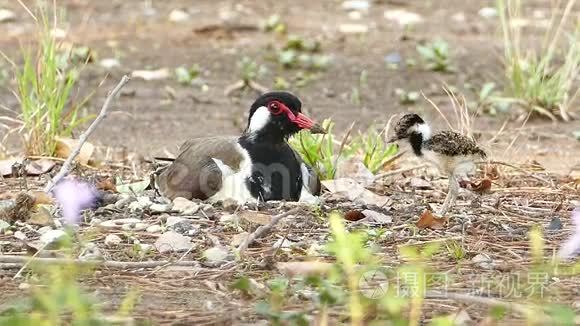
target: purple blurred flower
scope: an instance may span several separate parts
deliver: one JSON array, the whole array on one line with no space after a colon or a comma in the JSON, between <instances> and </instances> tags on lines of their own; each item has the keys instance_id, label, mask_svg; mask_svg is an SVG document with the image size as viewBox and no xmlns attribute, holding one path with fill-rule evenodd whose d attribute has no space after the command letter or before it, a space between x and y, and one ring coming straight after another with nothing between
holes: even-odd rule
<instances>
[{"instance_id":1,"label":"purple blurred flower","mask_svg":"<svg viewBox=\"0 0 580 326\"><path fill-rule=\"evenodd\" d=\"M87 183L70 179L65 179L57 184L54 189L54 196L61 207L64 219L67 224L79 224L81 217L81 211L85 209L90 208L94 205L98 197L97 194L97 190L91 185Z\"/></svg>"},{"instance_id":2,"label":"purple blurred flower","mask_svg":"<svg viewBox=\"0 0 580 326\"><path fill-rule=\"evenodd\" d=\"M572 213L572 220L575 226L574 232L571 236L561 247L559 251L558 256L562 259L568 259L572 258L579 253L580 249L580 207L577 207Z\"/></svg>"}]
</instances>

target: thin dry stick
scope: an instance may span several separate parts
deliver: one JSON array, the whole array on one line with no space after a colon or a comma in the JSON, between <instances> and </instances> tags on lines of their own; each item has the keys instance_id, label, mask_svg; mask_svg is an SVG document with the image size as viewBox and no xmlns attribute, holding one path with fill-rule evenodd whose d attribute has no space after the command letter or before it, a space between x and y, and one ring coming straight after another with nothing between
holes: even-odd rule
<instances>
[{"instance_id":1,"label":"thin dry stick","mask_svg":"<svg viewBox=\"0 0 580 326\"><path fill-rule=\"evenodd\" d=\"M47 184L44 190L47 193L51 191L55 185L69 173L74 160L79 154L83 145L94 131L100 122L105 118L111 101L128 82L131 79L126 75L124 75L121 80L114 89L110 91L103 105L99 114L85 132L80 135L78 143L76 147L72 152L64 163L57 175Z\"/></svg>"},{"instance_id":2,"label":"thin dry stick","mask_svg":"<svg viewBox=\"0 0 580 326\"><path fill-rule=\"evenodd\" d=\"M269 224L260 226L251 234L246 238L244 242L239 245L237 249L240 256L248 247L251 244L257 239L261 237L265 234L271 231L272 228L283 218L287 216L295 214L301 210L301 207L297 207L285 212L277 215L273 217Z\"/></svg>"},{"instance_id":3,"label":"thin dry stick","mask_svg":"<svg viewBox=\"0 0 580 326\"><path fill-rule=\"evenodd\" d=\"M143 268L153 268L169 264L177 266L184 266L195 267L199 266L199 262L195 261L167 261L169 260L157 261L131 262L118 261L94 260L66 259L64 258L32 258L28 256L0 255L0 268L5 264L9 264L9 266L13 266L15 264L20 264L24 266L29 264L31 259L33 260L32 264L42 264L57 265L70 264L96 266L100 266L110 268L122 269Z\"/></svg>"},{"instance_id":4,"label":"thin dry stick","mask_svg":"<svg viewBox=\"0 0 580 326\"><path fill-rule=\"evenodd\" d=\"M413 167L396 170L390 171L376 175L374 179L375 180L376 180L390 176L391 176L407 172L423 168L430 166L427 164L423 164Z\"/></svg>"}]
</instances>

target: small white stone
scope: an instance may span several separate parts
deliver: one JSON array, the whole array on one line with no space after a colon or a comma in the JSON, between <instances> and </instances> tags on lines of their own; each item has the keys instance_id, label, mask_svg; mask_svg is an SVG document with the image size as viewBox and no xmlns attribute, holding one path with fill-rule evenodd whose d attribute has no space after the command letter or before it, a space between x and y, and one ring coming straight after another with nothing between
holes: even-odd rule
<instances>
[{"instance_id":1,"label":"small white stone","mask_svg":"<svg viewBox=\"0 0 580 326\"><path fill-rule=\"evenodd\" d=\"M7 9L0 9L0 23L6 22L13 21L15 20L16 16L13 12Z\"/></svg>"},{"instance_id":2,"label":"small white stone","mask_svg":"<svg viewBox=\"0 0 580 326\"><path fill-rule=\"evenodd\" d=\"M166 225L167 227L171 227L180 222L186 219L182 218L184 217L174 216L168 216L166 221Z\"/></svg>"},{"instance_id":3,"label":"small white stone","mask_svg":"<svg viewBox=\"0 0 580 326\"><path fill-rule=\"evenodd\" d=\"M488 18L493 18L498 16L498 12L496 8L490 7L482 7L478 12L478 13L481 17Z\"/></svg>"},{"instance_id":4,"label":"small white stone","mask_svg":"<svg viewBox=\"0 0 580 326\"><path fill-rule=\"evenodd\" d=\"M18 287L21 290L26 290L30 289L31 285L28 283L22 282L24 283L20 283Z\"/></svg>"},{"instance_id":5,"label":"small white stone","mask_svg":"<svg viewBox=\"0 0 580 326\"><path fill-rule=\"evenodd\" d=\"M0 220L0 233L4 231L5 230L7 230L10 226L10 224L2 220Z\"/></svg>"},{"instance_id":6,"label":"small white stone","mask_svg":"<svg viewBox=\"0 0 580 326\"><path fill-rule=\"evenodd\" d=\"M122 241L122 239L118 236L114 234L111 234L107 235L104 241L105 245L110 247L119 245Z\"/></svg>"},{"instance_id":7,"label":"small white stone","mask_svg":"<svg viewBox=\"0 0 580 326\"><path fill-rule=\"evenodd\" d=\"M20 231L16 231L14 234L14 237L19 240L23 241L27 239L27 237L24 233Z\"/></svg>"},{"instance_id":8,"label":"small white stone","mask_svg":"<svg viewBox=\"0 0 580 326\"><path fill-rule=\"evenodd\" d=\"M44 234L49 231L52 230L52 227L49 226L45 226L40 228L36 231L41 235Z\"/></svg>"},{"instance_id":9,"label":"small white stone","mask_svg":"<svg viewBox=\"0 0 580 326\"><path fill-rule=\"evenodd\" d=\"M419 14L402 9L396 9L392 10L387 10L384 12L384 16L387 20L396 21L399 25L404 26L417 24L422 22L423 18Z\"/></svg>"},{"instance_id":10,"label":"small white stone","mask_svg":"<svg viewBox=\"0 0 580 326\"><path fill-rule=\"evenodd\" d=\"M343 24L339 25L339 30L341 33L348 34L363 34L368 33L369 28L367 25L361 24Z\"/></svg>"},{"instance_id":11,"label":"small white stone","mask_svg":"<svg viewBox=\"0 0 580 326\"><path fill-rule=\"evenodd\" d=\"M140 222L135 224L133 229L136 231L143 231L147 229L149 225L145 223Z\"/></svg>"},{"instance_id":12,"label":"small white stone","mask_svg":"<svg viewBox=\"0 0 580 326\"><path fill-rule=\"evenodd\" d=\"M137 218L123 218L125 219L108 220L103 222L99 224L101 227L112 228L116 228L124 226L122 225L126 225L135 224L141 222L141 220Z\"/></svg>"},{"instance_id":13,"label":"small white stone","mask_svg":"<svg viewBox=\"0 0 580 326\"><path fill-rule=\"evenodd\" d=\"M150 226L146 229L146 232L151 233L158 233L162 231L162 230L161 226L155 224Z\"/></svg>"},{"instance_id":14,"label":"small white stone","mask_svg":"<svg viewBox=\"0 0 580 326\"><path fill-rule=\"evenodd\" d=\"M184 22L189 20L191 18L190 17L189 13L179 9L175 9L171 11L169 15L169 21L176 22Z\"/></svg>"},{"instance_id":15,"label":"small white stone","mask_svg":"<svg viewBox=\"0 0 580 326\"><path fill-rule=\"evenodd\" d=\"M56 242L60 240L67 235L66 234L63 230L51 230L41 235L41 236L39 240L40 241L42 245L47 246Z\"/></svg>"},{"instance_id":16,"label":"small white stone","mask_svg":"<svg viewBox=\"0 0 580 326\"><path fill-rule=\"evenodd\" d=\"M370 5L368 1L362 0L347 0L342 3L342 8L345 10L369 11Z\"/></svg>"},{"instance_id":17,"label":"small white stone","mask_svg":"<svg viewBox=\"0 0 580 326\"><path fill-rule=\"evenodd\" d=\"M191 215L196 214L200 207L200 205L185 198L179 197L178 197L173 200L173 210L183 215Z\"/></svg>"},{"instance_id":18,"label":"small white stone","mask_svg":"<svg viewBox=\"0 0 580 326\"><path fill-rule=\"evenodd\" d=\"M165 204L160 204L154 203L156 204L152 204L149 208L151 212L156 213L165 213L170 211L171 209L171 205Z\"/></svg>"},{"instance_id":19,"label":"small white stone","mask_svg":"<svg viewBox=\"0 0 580 326\"><path fill-rule=\"evenodd\" d=\"M156 249L161 253L171 252L172 251L177 252L181 252L190 250L194 246L191 242L191 238L180 234L173 231L169 231L164 233L159 237L155 243Z\"/></svg>"},{"instance_id":20,"label":"small white stone","mask_svg":"<svg viewBox=\"0 0 580 326\"><path fill-rule=\"evenodd\" d=\"M120 67L121 64L120 63L116 58L105 58L101 60L100 59L99 65L104 68L106 69L110 69Z\"/></svg>"}]
</instances>

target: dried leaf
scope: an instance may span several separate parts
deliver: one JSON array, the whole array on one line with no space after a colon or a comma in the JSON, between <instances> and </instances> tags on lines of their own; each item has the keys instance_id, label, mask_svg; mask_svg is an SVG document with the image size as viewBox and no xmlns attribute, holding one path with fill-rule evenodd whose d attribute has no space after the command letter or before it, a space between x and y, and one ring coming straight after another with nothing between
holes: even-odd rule
<instances>
[{"instance_id":1,"label":"dried leaf","mask_svg":"<svg viewBox=\"0 0 580 326\"><path fill-rule=\"evenodd\" d=\"M375 205L381 207L386 206L391 203L388 197L378 195L363 187L362 185L351 179L343 178L342 179L328 180L322 181L322 185L332 193L340 194L352 201L368 205Z\"/></svg>"},{"instance_id":2,"label":"dried leaf","mask_svg":"<svg viewBox=\"0 0 580 326\"><path fill-rule=\"evenodd\" d=\"M392 223L392 217L384 214L383 213L371 210L365 210L361 212L365 217L364 222L371 224L381 224L379 225Z\"/></svg>"},{"instance_id":3,"label":"dried leaf","mask_svg":"<svg viewBox=\"0 0 580 326\"><path fill-rule=\"evenodd\" d=\"M364 218L366 218L365 217L360 210L351 210L347 212L346 212L344 216L345 219L349 221L358 221Z\"/></svg>"},{"instance_id":4,"label":"dried leaf","mask_svg":"<svg viewBox=\"0 0 580 326\"><path fill-rule=\"evenodd\" d=\"M460 187L467 189L480 194L487 193L491 189L492 183L491 179L487 178L485 178L477 182L473 182L469 180L463 180L459 181Z\"/></svg>"},{"instance_id":5,"label":"dried leaf","mask_svg":"<svg viewBox=\"0 0 580 326\"><path fill-rule=\"evenodd\" d=\"M171 74L170 73L169 69L165 68L161 68L163 69L153 70L137 70L132 72L132 77L136 78L140 78L147 81L155 80L159 80L169 78Z\"/></svg>"},{"instance_id":6,"label":"dried leaf","mask_svg":"<svg viewBox=\"0 0 580 326\"><path fill-rule=\"evenodd\" d=\"M485 177L490 179L493 180L498 180L500 177L500 173L499 169L497 165L485 165L484 169L484 173Z\"/></svg>"},{"instance_id":7,"label":"dried leaf","mask_svg":"<svg viewBox=\"0 0 580 326\"><path fill-rule=\"evenodd\" d=\"M268 225L271 221L272 217L270 215L261 213L254 211L243 211L239 214L240 218L241 218L251 223L262 225Z\"/></svg>"},{"instance_id":8,"label":"dried leaf","mask_svg":"<svg viewBox=\"0 0 580 326\"><path fill-rule=\"evenodd\" d=\"M134 194L138 194L142 193L146 190L150 183L150 179L144 179L146 180L135 182L136 183L122 184L116 185L116 189L118 193L131 195Z\"/></svg>"},{"instance_id":9,"label":"dried leaf","mask_svg":"<svg viewBox=\"0 0 580 326\"><path fill-rule=\"evenodd\" d=\"M25 168L26 174L29 176L36 176L41 175L48 172L56 165L54 161L47 159L38 159L40 160L33 161L29 161ZM10 159L6 160L0 160L0 174L4 177L8 177L12 176L12 168L14 164L22 164L22 159Z\"/></svg>"},{"instance_id":10,"label":"dried leaf","mask_svg":"<svg viewBox=\"0 0 580 326\"><path fill-rule=\"evenodd\" d=\"M350 159L338 161L335 179L344 178L351 179L359 183L364 186L372 184L374 181L374 176L372 172L365 166L363 162L355 158Z\"/></svg>"},{"instance_id":11,"label":"dried leaf","mask_svg":"<svg viewBox=\"0 0 580 326\"><path fill-rule=\"evenodd\" d=\"M299 275L303 276L306 275L324 275L328 273L332 268L333 264L325 262L315 261L307 261L303 262L280 262L276 264L277 269L282 273L288 276L292 276Z\"/></svg>"},{"instance_id":12,"label":"dried leaf","mask_svg":"<svg viewBox=\"0 0 580 326\"><path fill-rule=\"evenodd\" d=\"M56 149L55 153L56 157L65 159L69 157L73 150L75 149L79 142L79 140L69 138L57 137L56 140ZM82 146L79 154L76 158L76 161L84 165L88 165L95 150L95 146L88 142L85 142Z\"/></svg>"},{"instance_id":13,"label":"dried leaf","mask_svg":"<svg viewBox=\"0 0 580 326\"><path fill-rule=\"evenodd\" d=\"M440 229L444 228L445 224L447 223L448 219L447 217L437 218L436 218L430 210L426 209L427 210L424 210L420 217L420 218L416 224L419 229L431 228L432 229Z\"/></svg>"},{"instance_id":14,"label":"dried leaf","mask_svg":"<svg viewBox=\"0 0 580 326\"><path fill-rule=\"evenodd\" d=\"M51 196L46 193L42 191L31 191L30 194L34 199L34 205L50 205L54 204L54 200Z\"/></svg>"},{"instance_id":15,"label":"dried leaf","mask_svg":"<svg viewBox=\"0 0 580 326\"><path fill-rule=\"evenodd\" d=\"M111 178L106 178L96 182L96 188L99 190L105 191L109 191L115 193L117 192L117 189L114 180Z\"/></svg>"}]
</instances>

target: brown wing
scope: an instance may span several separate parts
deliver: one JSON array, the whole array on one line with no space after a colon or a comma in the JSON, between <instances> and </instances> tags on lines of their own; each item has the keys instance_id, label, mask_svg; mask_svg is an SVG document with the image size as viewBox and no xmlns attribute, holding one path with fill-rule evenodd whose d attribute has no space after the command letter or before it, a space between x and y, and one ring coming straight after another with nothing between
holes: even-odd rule
<instances>
[{"instance_id":1,"label":"brown wing","mask_svg":"<svg viewBox=\"0 0 580 326\"><path fill-rule=\"evenodd\" d=\"M450 131L441 131L432 136L431 138L424 142L424 148L428 150L450 156L463 155L478 155L486 159L486 153L479 147L475 141L468 137L456 132Z\"/></svg>"},{"instance_id":2,"label":"brown wing","mask_svg":"<svg viewBox=\"0 0 580 326\"><path fill-rule=\"evenodd\" d=\"M208 137L206 138L198 138L187 141L180 147L180 151L176 159L158 175L156 182L159 190L161 194L171 199L178 197L183 197L189 199L195 198L204 200L212 196L221 188L222 182L222 173L213 158L221 160L226 165L230 166L234 171L238 169L242 158L237 145L237 137Z\"/></svg>"}]
</instances>

